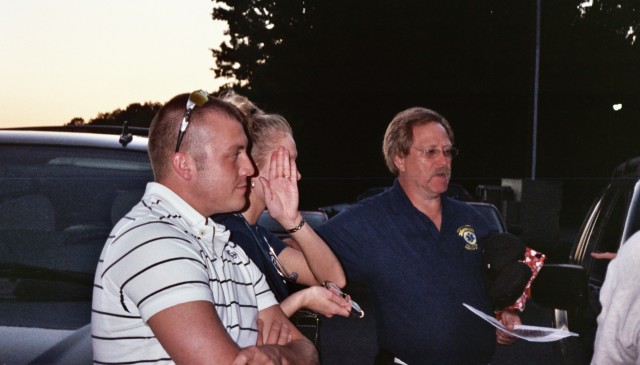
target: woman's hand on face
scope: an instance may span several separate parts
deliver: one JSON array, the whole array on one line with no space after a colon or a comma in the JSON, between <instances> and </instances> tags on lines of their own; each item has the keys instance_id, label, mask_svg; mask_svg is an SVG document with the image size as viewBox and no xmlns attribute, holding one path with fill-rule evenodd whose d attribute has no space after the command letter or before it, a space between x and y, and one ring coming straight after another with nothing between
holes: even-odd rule
<instances>
[{"instance_id":1,"label":"woman's hand on face","mask_svg":"<svg viewBox=\"0 0 640 365\"><path fill-rule=\"evenodd\" d=\"M304 307L313 311L321 314L329 318L335 315L347 317L350 315L351 305L349 301L350 297L343 298L340 296L321 286L312 286L307 288L303 289L305 297L305 303Z\"/></svg>"},{"instance_id":2,"label":"woman's hand on face","mask_svg":"<svg viewBox=\"0 0 640 365\"><path fill-rule=\"evenodd\" d=\"M280 147L272 153L269 166L269 178L260 177L260 181L263 187L265 203L270 215L286 228L295 227L300 221L298 209L299 198L297 182L298 180L298 172L295 161L291 161L289 151L283 147Z\"/></svg>"}]
</instances>

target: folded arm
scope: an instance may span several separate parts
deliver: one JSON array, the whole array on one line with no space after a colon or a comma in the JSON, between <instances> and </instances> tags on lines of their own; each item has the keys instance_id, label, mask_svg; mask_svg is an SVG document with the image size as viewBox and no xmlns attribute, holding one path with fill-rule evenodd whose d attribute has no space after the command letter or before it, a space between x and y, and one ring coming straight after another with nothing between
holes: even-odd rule
<instances>
[{"instance_id":1,"label":"folded arm","mask_svg":"<svg viewBox=\"0 0 640 365\"><path fill-rule=\"evenodd\" d=\"M148 324L163 347L177 364L244 364L250 361L254 363L261 363L269 359L273 361L279 361L283 364L318 364L318 357L316 349L310 341L304 337L286 317L279 306L275 305L263 310L259 314L263 333L276 332L275 340L240 349L227 333L212 303L207 301L194 301L177 305L161 311L154 315L148 320ZM279 337L279 333L284 333L284 338ZM281 326L287 327L282 332Z\"/></svg>"}]
</instances>

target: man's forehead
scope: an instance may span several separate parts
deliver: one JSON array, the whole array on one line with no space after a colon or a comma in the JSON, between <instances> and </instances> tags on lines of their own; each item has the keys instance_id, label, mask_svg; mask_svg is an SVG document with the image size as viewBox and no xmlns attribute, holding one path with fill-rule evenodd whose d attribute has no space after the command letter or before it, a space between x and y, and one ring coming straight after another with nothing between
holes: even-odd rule
<instances>
[{"instance_id":1,"label":"man's forehead","mask_svg":"<svg viewBox=\"0 0 640 365\"><path fill-rule=\"evenodd\" d=\"M413 131L413 136L414 140L418 139L439 140L444 137L449 141L449 137L444 126L437 122L427 122L429 123L414 126Z\"/></svg>"}]
</instances>

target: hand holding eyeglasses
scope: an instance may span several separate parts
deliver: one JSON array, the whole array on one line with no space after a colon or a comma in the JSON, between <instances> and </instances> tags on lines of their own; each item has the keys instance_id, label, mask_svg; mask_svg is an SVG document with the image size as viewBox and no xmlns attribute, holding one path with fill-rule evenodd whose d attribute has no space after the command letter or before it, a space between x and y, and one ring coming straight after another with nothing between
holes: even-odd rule
<instances>
[{"instance_id":1,"label":"hand holding eyeglasses","mask_svg":"<svg viewBox=\"0 0 640 365\"><path fill-rule=\"evenodd\" d=\"M337 295L345 299L348 299L351 305L351 315L358 318L364 318L364 312L361 308L355 301L351 300L349 296L341 290L338 286L333 283L329 281L323 282L323 286Z\"/></svg>"}]
</instances>

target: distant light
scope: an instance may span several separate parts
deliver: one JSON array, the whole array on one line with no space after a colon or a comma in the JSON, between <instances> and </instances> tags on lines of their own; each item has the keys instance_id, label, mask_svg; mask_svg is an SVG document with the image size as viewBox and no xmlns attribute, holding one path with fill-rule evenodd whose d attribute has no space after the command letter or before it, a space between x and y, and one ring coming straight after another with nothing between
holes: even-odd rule
<instances>
[{"instance_id":1,"label":"distant light","mask_svg":"<svg viewBox=\"0 0 640 365\"><path fill-rule=\"evenodd\" d=\"M577 8L578 8L580 14L583 18L585 16L588 10L589 7L590 9L593 5L594 0L586 0L579 4Z\"/></svg>"},{"instance_id":2,"label":"distant light","mask_svg":"<svg viewBox=\"0 0 640 365\"><path fill-rule=\"evenodd\" d=\"M618 111L622 109L622 104L620 103L616 103L618 104L613 104L613 106L612 107L614 111Z\"/></svg>"}]
</instances>

